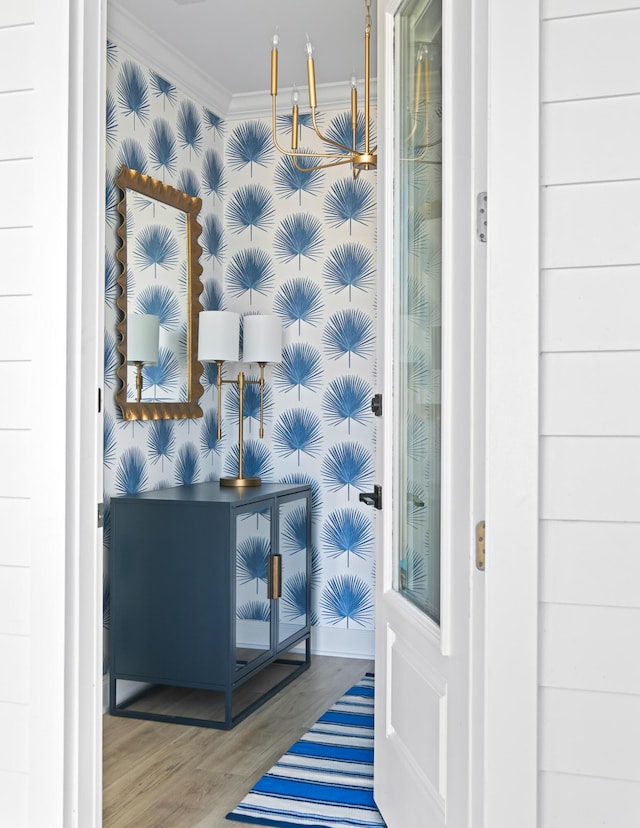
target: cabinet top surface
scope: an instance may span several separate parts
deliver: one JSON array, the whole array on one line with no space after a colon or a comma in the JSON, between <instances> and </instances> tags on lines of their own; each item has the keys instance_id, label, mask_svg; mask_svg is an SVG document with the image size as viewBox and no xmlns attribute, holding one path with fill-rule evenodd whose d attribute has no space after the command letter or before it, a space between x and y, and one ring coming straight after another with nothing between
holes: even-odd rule
<instances>
[{"instance_id":1,"label":"cabinet top surface","mask_svg":"<svg viewBox=\"0 0 640 828\"><path fill-rule=\"evenodd\" d=\"M184 501L226 503L234 505L256 502L272 496L279 496L298 493L306 493L311 488L304 484L295 484L265 483L256 487L239 488L231 487L221 487L219 482L204 482L145 492L112 498L113 501L124 500Z\"/></svg>"}]
</instances>

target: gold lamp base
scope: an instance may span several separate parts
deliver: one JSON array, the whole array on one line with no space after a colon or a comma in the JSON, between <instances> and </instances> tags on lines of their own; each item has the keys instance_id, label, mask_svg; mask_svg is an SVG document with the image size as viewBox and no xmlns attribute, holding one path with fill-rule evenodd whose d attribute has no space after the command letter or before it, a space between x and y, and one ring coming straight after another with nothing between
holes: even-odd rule
<instances>
[{"instance_id":1,"label":"gold lamp base","mask_svg":"<svg viewBox=\"0 0 640 828\"><path fill-rule=\"evenodd\" d=\"M223 487L256 487L261 485L261 478L257 477L226 477L220 479L220 485Z\"/></svg>"}]
</instances>

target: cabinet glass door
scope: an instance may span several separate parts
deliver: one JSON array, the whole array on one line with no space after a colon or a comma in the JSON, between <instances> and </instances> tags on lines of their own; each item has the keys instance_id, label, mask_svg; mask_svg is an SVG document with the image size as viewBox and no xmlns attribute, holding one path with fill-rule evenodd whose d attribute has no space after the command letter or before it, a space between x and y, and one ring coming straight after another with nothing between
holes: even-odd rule
<instances>
[{"instance_id":1,"label":"cabinet glass door","mask_svg":"<svg viewBox=\"0 0 640 828\"><path fill-rule=\"evenodd\" d=\"M235 628L236 670L242 670L258 661L271 650L271 602L268 597L268 575L271 541L272 507L259 504L239 511L236 516L236 559L235 563L236 611Z\"/></svg>"},{"instance_id":2,"label":"cabinet glass door","mask_svg":"<svg viewBox=\"0 0 640 828\"><path fill-rule=\"evenodd\" d=\"M308 501L306 496L279 503L279 550L281 555L282 583L281 597L278 603L278 645L283 643L307 626L308 590L307 555L308 535Z\"/></svg>"}]
</instances>

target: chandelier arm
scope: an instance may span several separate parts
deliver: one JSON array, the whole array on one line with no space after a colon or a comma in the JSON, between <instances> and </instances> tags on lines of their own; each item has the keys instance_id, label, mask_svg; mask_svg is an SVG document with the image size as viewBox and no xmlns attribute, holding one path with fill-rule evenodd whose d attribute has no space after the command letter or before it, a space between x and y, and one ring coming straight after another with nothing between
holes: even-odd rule
<instances>
[{"instance_id":1,"label":"chandelier arm","mask_svg":"<svg viewBox=\"0 0 640 828\"><path fill-rule=\"evenodd\" d=\"M352 159L351 156L341 158L335 161L310 167L302 167L298 165L296 157L292 155L292 158L295 168L302 172L310 172L318 170L322 170L341 165L352 163ZM334 158L337 156L327 155L321 157Z\"/></svg>"},{"instance_id":2,"label":"chandelier arm","mask_svg":"<svg viewBox=\"0 0 640 828\"><path fill-rule=\"evenodd\" d=\"M311 111L314 130L316 134L323 142L336 147L343 151L352 155L356 154L352 149L323 135L320 131L317 124L315 108L311 110Z\"/></svg>"},{"instance_id":3,"label":"chandelier arm","mask_svg":"<svg viewBox=\"0 0 640 828\"><path fill-rule=\"evenodd\" d=\"M277 135L276 122L277 113L276 104L276 97L272 97L272 139L277 150L282 154L294 158L334 158L335 154L316 152L310 151L288 150L282 147L278 141ZM335 145L342 149L347 149L338 144ZM351 161L351 157L349 157L348 161ZM336 142L327 142L331 144ZM308 170L313 168L304 168Z\"/></svg>"}]
</instances>

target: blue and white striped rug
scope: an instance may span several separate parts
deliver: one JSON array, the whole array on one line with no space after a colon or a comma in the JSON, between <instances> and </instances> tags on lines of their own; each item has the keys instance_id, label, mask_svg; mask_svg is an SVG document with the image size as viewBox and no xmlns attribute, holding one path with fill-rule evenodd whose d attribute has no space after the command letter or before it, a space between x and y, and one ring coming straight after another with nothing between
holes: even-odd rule
<instances>
[{"instance_id":1,"label":"blue and white striped rug","mask_svg":"<svg viewBox=\"0 0 640 828\"><path fill-rule=\"evenodd\" d=\"M313 826L317 828L383 828L385 824L373 800L374 676L368 673L360 682L349 690L259 781L238 806L226 818L245 823L280 827Z\"/></svg>"}]
</instances>

